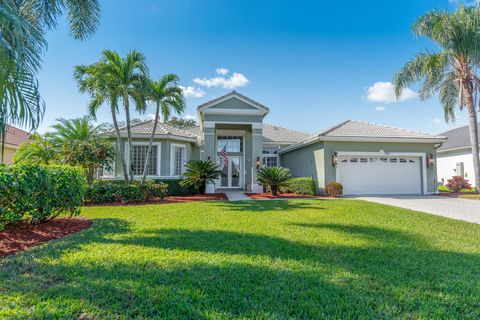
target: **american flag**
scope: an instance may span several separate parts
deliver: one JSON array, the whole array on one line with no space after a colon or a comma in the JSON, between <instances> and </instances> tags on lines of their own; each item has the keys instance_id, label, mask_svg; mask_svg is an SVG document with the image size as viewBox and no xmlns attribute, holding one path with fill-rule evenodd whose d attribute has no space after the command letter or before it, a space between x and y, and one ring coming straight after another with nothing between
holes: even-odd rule
<instances>
[{"instance_id":1,"label":"american flag","mask_svg":"<svg viewBox=\"0 0 480 320\"><path fill-rule=\"evenodd\" d=\"M224 166L228 165L228 155L226 151L226 148L227 144L225 144L225 145L220 152L220 155L223 157L224 161Z\"/></svg>"}]
</instances>

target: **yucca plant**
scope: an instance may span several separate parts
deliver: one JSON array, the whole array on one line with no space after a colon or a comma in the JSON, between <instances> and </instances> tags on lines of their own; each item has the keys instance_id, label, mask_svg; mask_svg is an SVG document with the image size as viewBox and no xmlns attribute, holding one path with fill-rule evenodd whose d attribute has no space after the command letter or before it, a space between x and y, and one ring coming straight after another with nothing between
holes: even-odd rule
<instances>
[{"instance_id":1,"label":"yucca plant","mask_svg":"<svg viewBox=\"0 0 480 320\"><path fill-rule=\"evenodd\" d=\"M218 164L211 161L199 160L193 160L187 162L186 167L186 171L183 175L184 179L179 183L183 187L188 186L192 186L197 189L198 189L200 194L205 194L206 188L207 183L212 182L219 178L221 172Z\"/></svg>"},{"instance_id":2,"label":"yucca plant","mask_svg":"<svg viewBox=\"0 0 480 320\"><path fill-rule=\"evenodd\" d=\"M279 167L270 167L266 168L263 168L258 171L257 176L257 180L264 186L270 187L273 196L277 196L279 188L287 185L288 181L291 177L289 170L287 168Z\"/></svg>"}]
</instances>

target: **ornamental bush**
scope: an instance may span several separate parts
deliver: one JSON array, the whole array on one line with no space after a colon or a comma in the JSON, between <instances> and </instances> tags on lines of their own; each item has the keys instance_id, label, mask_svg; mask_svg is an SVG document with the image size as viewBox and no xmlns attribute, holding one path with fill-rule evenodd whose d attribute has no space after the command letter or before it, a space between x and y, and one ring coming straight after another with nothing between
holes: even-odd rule
<instances>
[{"instance_id":1,"label":"ornamental bush","mask_svg":"<svg viewBox=\"0 0 480 320\"><path fill-rule=\"evenodd\" d=\"M304 195L315 195L316 193L316 189L314 179L310 177L295 177L288 180L288 181L286 186L281 188L282 192L290 193L294 193Z\"/></svg>"},{"instance_id":2,"label":"ornamental bush","mask_svg":"<svg viewBox=\"0 0 480 320\"><path fill-rule=\"evenodd\" d=\"M85 193L86 183L84 172L81 168L57 165L50 166L44 165L17 165L0 165L0 229L8 224L21 219L30 219L31 222L36 223L50 220L61 214L66 214L74 216L79 214Z\"/></svg>"},{"instance_id":3,"label":"ornamental bush","mask_svg":"<svg viewBox=\"0 0 480 320\"><path fill-rule=\"evenodd\" d=\"M164 183L159 183L152 181L148 181L143 184L136 183L128 185L126 185L122 182L114 181L97 181L88 186L85 197L85 202L91 204L103 204L119 202L124 203L133 203L144 202L156 198L160 198L162 201L167 194L168 185Z\"/></svg>"},{"instance_id":4,"label":"ornamental bush","mask_svg":"<svg viewBox=\"0 0 480 320\"><path fill-rule=\"evenodd\" d=\"M343 185L339 183L335 182L331 182L326 185L325 190L328 196L339 197L343 195Z\"/></svg>"},{"instance_id":5,"label":"ornamental bush","mask_svg":"<svg viewBox=\"0 0 480 320\"><path fill-rule=\"evenodd\" d=\"M167 185L168 185L167 194L169 196L184 196L193 195L197 193L197 191L194 186L188 185L182 186L181 183L182 179L163 179L159 180L155 180L155 182L159 183L163 183Z\"/></svg>"},{"instance_id":6,"label":"ornamental bush","mask_svg":"<svg viewBox=\"0 0 480 320\"><path fill-rule=\"evenodd\" d=\"M459 192L463 189L471 189L472 187L468 180L461 176L453 176L452 178L447 180L447 185L446 183L447 188L453 192Z\"/></svg>"}]
</instances>

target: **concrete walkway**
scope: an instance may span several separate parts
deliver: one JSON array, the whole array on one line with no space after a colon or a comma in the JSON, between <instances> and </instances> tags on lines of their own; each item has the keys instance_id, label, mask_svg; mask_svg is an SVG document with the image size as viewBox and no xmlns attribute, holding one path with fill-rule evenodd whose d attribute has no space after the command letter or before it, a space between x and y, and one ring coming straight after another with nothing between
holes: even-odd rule
<instances>
[{"instance_id":1,"label":"concrete walkway","mask_svg":"<svg viewBox=\"0 0 480 320\"><path fill-rule=\"evenodd\" d=\"M226 195L229 201L236 201L251 200L244 192L246 191L240 190L224 191L222 190Z\"/></svg>"},{"instance_id":2,"label":"concrete walkway","mask_svg":"<svg viewBox=\"0 0 480 320\"><path fill-rule=\"evenodd\" d=\"M480 224L480 200L472 200L446 197L442 196L365 196L363 197L355 197L358 199L395 206L407 209L424 212L463 221Z\"/></svg>"}]
</instances>

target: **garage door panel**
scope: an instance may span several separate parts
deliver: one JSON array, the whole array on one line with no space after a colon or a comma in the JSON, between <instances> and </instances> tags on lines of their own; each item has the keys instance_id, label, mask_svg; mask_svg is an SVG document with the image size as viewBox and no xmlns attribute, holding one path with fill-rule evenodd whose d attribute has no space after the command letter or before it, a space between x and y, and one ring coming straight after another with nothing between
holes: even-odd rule
<instances>
[{"instance_id":1,"label":"garage door panel","mask_svg":"<svg viewBox=\"0 0 480 320\"><path fill-rule=\"evenodd\" d=\"M340 157L337 167L337 181L341 183L344 187L344 194L350 195L361 194L421 194L421 173L420 158L406 157L358 157L350 156L348 157Z\"/></svg>"}]
</instances>

